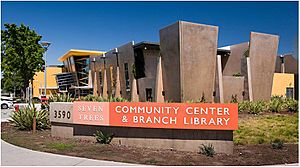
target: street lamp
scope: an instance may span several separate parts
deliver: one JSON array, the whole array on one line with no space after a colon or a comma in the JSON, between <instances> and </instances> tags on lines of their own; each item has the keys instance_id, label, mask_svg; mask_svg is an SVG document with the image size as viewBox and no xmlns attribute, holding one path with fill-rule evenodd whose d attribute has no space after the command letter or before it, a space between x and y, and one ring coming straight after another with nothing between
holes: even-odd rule
<instances>
[{"instance_id":1,"label":"street lamp","mask_svg":"<svg viewBox=\"0 0 300 167\"><path fill-rule=\"evenodd\" d=\"M49 46L50 46L51 43L46 41L43 41L40 43L43 48L45 49L44 58L45 63L44 68L44 83L45 81L44 86L44 96L46 96L46 85L47 87L46 78L47 71L46 67L47 63L46 65L46 51L47 51Z\"/></svg>"}]
</instances>

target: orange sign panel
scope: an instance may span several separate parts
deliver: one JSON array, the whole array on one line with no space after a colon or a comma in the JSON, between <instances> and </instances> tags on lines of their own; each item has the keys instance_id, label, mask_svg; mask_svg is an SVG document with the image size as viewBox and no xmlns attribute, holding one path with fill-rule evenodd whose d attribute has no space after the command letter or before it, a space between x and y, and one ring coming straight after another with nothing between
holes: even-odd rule
<instances>
[{"instance_id":1,"label":"orange sign panel","mask_svg":"<svg viewBox=\"0 0 300 167\"><path fill-rule=\"evenodd\" d=\"M74 123L98 125L120 126L129 127L158 128L187 129L200 129L223 130L236 130L238 127L238 108L237 104L222 104L200 103L151 103L139 102L135 103L121 102L112 102L108 103L96 102L74 102ZM106 121L101 121L94 119L98 112L91 112L91 107L97 109L97 106L101 108L103 119ZM85 112L88 116L77 115L79 113L83 114L82 110L87 110L90 112ZM84 119L82 118L92 118L90 119Z\"/></svg>"}]
</instances>

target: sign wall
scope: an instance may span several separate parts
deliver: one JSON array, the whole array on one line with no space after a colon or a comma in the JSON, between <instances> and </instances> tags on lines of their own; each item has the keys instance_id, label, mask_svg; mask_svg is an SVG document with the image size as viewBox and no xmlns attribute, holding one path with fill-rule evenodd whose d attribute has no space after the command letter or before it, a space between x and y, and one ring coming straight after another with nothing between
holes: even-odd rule
<instances>
[{"instance_id":1,"label":"sign wall","mask_svg":"<svg viewBox=\"0 0 300 167\"><path fill-rule=\"evenodd\" d=\"M238 108L237 104L222 104L200 103L164 103L126 102L86 102L77 101L73 103L72 121L76 124L112 126L133 127L156 128L190 129L200 129L223 130L236 130L238 127Z\"/></svg>"}]
</instances>

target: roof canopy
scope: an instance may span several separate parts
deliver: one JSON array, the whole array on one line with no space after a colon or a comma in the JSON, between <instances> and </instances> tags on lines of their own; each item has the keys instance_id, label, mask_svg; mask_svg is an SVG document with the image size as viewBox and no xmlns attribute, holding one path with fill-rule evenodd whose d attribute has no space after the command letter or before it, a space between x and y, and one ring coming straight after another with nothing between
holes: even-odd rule
<instances>
[{"instance_id":1,"label":"roof canopy","mask_svg":"<svg viewBox=\"0 0 300 167\"><path fill-rule=\"evenodd\" d=\"M106 52L100 51L84 50L80 50L72 49L70 50L65 54L58 59L58 60L62 62L68 58L72 56L89 56L87 55L92 56L90 55L97 56L101 56Z\"/></svg>"}]
</instances>

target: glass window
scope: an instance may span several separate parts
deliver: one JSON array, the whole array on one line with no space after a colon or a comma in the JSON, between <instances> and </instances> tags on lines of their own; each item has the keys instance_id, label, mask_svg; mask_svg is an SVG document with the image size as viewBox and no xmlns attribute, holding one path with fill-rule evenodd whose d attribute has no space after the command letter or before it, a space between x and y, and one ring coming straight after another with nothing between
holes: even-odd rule
<instances>
[{"instance_id":1,"label":"glass window","mask_svg":"<svg viewBox=\"0 0 300 167\"><path fill-rule=\"evenodd\" d=\"M126 91L130 91L130 82L128 68L128 63L124 63L124 68L125 76L126 90Z\"/></svg>"},{"instance_id":2,"label":"glass window","mask_svg":"<svg viewBox=\"0 0 300 167\"><path fill-rule=\"evenodd\" d=\"M99 74L99 80L101 92L103 91L103 87L102 78L102 71L100 69Z\"/></svg>"},{"instance_id":3,"label":"glass window","mask_svg":"<svg viewBox=\"0 0 300 167\"><path fill-rule=\"evenodd\" d=\"M289 98L293 98L293 93L294 95L293 91L294 93L294 89L290 87L287 87L286 90L286 97Z\"/></svg>"}]
</instances>

